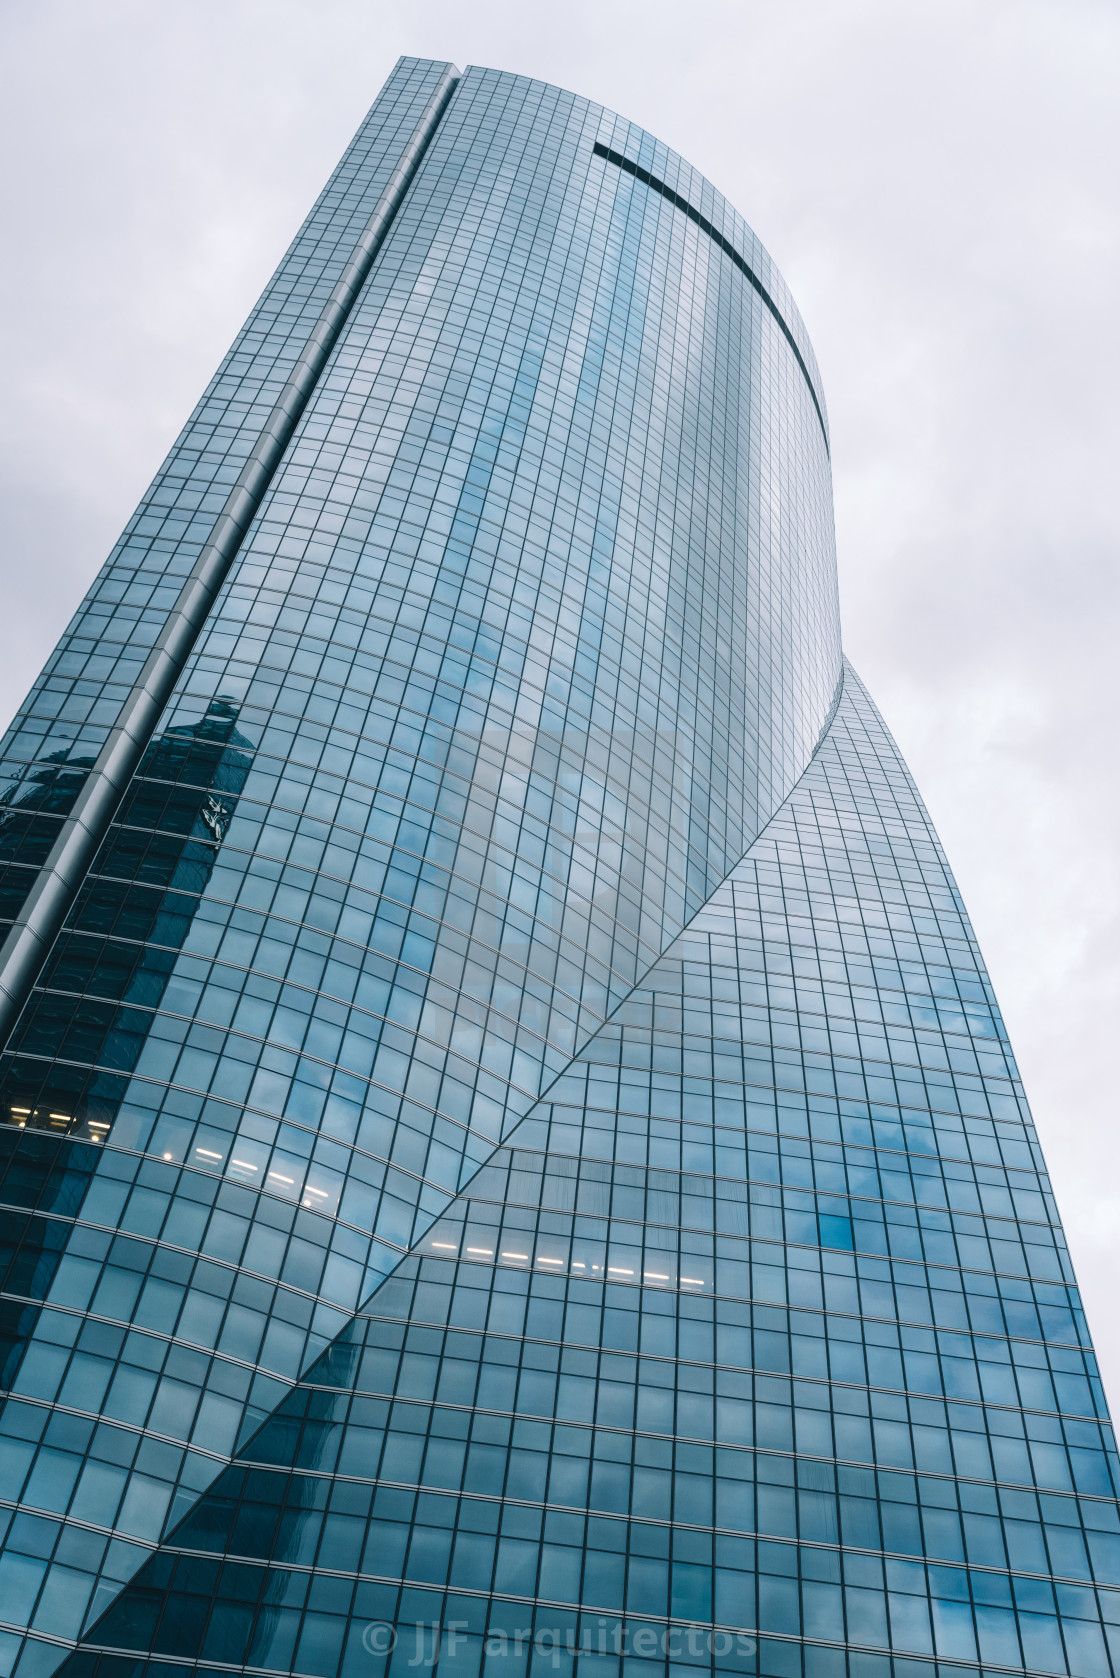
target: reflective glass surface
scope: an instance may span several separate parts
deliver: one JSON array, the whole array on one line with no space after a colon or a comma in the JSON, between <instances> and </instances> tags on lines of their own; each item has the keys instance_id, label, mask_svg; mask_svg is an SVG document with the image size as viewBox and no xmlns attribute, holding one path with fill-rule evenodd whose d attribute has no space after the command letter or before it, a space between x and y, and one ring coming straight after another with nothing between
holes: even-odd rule
<instances>
[{"instance_id":1,"label":"reflective glass surface","mask_svg":"<svg viewBox=\"0 0 1120 1678\"><path fill-rule=\"evenodd\" d=\"M903 763L839 647L827 426L816 363L788 290L743 220L675 153L600 107L528 79L471 68L456 86L0 1064L6 1274L0 1306L0 1653L19 1676L238 1668L326 1677L385 1672L638 1678L699 1667L771 1675L985 1668L1103 1675L1120 1571L1114 1445L1065 1247L1001 1021L954 883ZM449 66L402 59L5 741L4 884L14 916L268 410Z\"/></svg>"}]
</instances>

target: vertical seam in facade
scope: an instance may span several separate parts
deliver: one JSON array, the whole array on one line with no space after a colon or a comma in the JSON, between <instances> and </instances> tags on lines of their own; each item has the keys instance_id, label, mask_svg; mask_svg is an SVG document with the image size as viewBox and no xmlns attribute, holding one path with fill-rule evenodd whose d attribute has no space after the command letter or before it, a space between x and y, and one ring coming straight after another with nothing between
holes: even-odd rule
<instances>
[{"instance_id":1,"label":"vertical seam in facade","mask_svg":"<svg viewBox=\"0 0 1120 1678\"><path fill-rule=\"evenodd\" d=\"M262 429L135 684L0 951L0 1048L6 1043L131 778L135 772L306 407L456 87L459 77L448 65L416 125L396 167Z\"/></svg>"}]
</instances>

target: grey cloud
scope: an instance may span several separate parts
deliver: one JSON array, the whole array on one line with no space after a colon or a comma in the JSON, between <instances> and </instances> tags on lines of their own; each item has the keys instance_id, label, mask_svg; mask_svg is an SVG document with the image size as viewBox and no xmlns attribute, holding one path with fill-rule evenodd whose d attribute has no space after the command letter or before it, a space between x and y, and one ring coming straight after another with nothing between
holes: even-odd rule
<instances>
[{"instance_id":1,"label":"grey cloud","mask_svg":"<svg viewBox=\"0 0 1120 1678\"><path fill-rule=\"evenodd\" d=\"M191 6L48 0L0 10L4 221L13 255L0 273L5 391L0 417L7 632L0 709L12 710L397 53L406 51L521 70L594 96L655 130L715 180L768 243L799 298L821 362L832 420L846 643L902 744L938 824L988 958L1036 1111L1109 1384L1120 1395L1120 1142L1113 1061L1120 985L1120 877L1114 676L1120 623L1116 295L1120 294L1120 13L1089 0L916 0L902 8L888 0L701 0L689 5L581 0L550 9L501 0L388 0L192 0Z\"/></svg>"}]
</instances>

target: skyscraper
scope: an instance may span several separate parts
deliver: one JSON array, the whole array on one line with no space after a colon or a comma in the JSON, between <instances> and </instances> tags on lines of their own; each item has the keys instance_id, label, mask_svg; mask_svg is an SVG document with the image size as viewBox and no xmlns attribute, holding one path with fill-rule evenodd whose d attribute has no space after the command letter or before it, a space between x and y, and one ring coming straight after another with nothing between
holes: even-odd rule
<instances>
[{"instance_id":1,"label":"skyscraper","mask_svg":"<svg viewBox=\"0 0 1120 1678\"><path fill-rule=\"evenodd\" d=\"M510 74L401 60L4 739L1 838L6 936L0 955L4 1243L0 1650L18 1678L208 1671L459 1678L687 1678L701 1672L823 1678L959 1678L982 1669L1105 1678L1120 1624L1120 1467L1065 1245L1004 1029L954 882L904 763L840 647L825 399L801 318L765 250L711 185L646 132L570 93Z\"/></svg>"}]
</instances>

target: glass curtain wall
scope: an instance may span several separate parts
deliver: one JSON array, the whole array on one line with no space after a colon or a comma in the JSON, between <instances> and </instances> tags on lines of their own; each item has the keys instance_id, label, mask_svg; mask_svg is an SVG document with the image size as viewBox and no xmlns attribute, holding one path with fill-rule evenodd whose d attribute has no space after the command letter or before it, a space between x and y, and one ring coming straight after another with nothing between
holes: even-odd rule
<instances>
[{"instance_id":1,"label":"glass curtain wall","mask_svg":"<svg viewBox=\"0 0 1120 1678\"><path fill-rule=\"evenodd\" d=\"M565 90L494 71L405 58L393 73L0 747L3 974L160 658L180 649L137 767L60 912L0 1060L4 1289L0 1302L0 1656L18 1678L221 1671L516 1677L644 1678L702 1668L783 1677L1016 1670L1104 1678L1120 1577L1113 1439L1058 1222L1001 1022L953 881L903 763L840 649L826 408L813 352L787 289L751 230L701 176L649 134ZM175 629L193 578L221 550L220 588L196 633Z\"/></svg>"}]
</instances>

